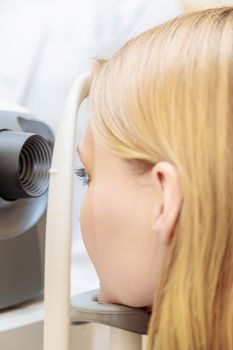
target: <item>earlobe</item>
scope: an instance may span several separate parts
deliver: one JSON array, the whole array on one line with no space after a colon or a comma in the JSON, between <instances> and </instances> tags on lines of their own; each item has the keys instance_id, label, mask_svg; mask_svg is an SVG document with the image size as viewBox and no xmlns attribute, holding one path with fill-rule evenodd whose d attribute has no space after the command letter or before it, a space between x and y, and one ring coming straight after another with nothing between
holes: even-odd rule
<instances>
[{"instance_id":1,"label":"earlobe","mask_svg":"<svg viewBox=\"0 0 233 350\"><path fill-rule=\"evenodd\" d=\"M156 163L153 169L153 176L157 178L161 187L162 194L161 199L161 207L160 214L154 219L153 229L157 234L161 244L165 245L169 245L173 237L173 234L176 224L182 205L183 199L183 195L180 182L179 176L177 170L175 166L169 162L163 161Z\"/></svg>"}]
</instances>

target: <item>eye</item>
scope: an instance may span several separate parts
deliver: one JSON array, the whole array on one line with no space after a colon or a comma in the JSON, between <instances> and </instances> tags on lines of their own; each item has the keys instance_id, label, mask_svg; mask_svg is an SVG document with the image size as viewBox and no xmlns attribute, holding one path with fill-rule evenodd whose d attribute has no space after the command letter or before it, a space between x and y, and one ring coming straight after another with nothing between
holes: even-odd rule
<instances>
[{"instance_id":1,"label":"eye","mask_svg":"<svg viewBox=\"0 0 233 350\"><path fill-rule=\"evenodd\" d=\"M80 176L80 181L82 181L82 183L84 186L88 186L90 179L89 175L86 172L85 168L78 167L80 168L75 169L75 173L79 178Z\"/></svg>"}]
</instances>

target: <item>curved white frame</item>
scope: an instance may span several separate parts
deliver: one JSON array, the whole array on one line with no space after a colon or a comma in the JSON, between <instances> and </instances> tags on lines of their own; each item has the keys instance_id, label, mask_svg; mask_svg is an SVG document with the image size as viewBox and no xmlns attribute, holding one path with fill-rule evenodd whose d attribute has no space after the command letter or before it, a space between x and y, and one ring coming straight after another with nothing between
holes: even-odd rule
<instances>
[{"instance_id":1,"label":"curved white frame","mask_svg":"<svg viewBox=\"0 0 233 350\"><path fill-rule=\"evenodd\" d=\"M74 177L73 166L76 130L78 110L83 100L88 96L89 88L90 73L88 72L78 77L73 83L68 95L63 116L60 122L56 136L50 172L48 200L46 228L45 270L45 284L44 295L45 309L43 350L69 350L70 312L70 266L72 227L72 200L74 184L73 185Z\"/></svg>"},{"instance_id":2,"label":"curved white frame","mask_svg":"<svg viewBox=\"0 0 233 350\"><path fill-rule=\"evenodd\" d=\"M81 104L88 95L89 91L90 71L78 77L73 83L68 95L63 116L60 122L56 136L50 172L48 200L46 228L45 271L45 277L44 300L45 307L44 328L43 350L70 350L70 283L72 220L72 215L74 184L74 171L73 167L78 110ZM142 342L142 335L124 331L111 327L111 350L119 349L136 350L141 350Z\"/></svg>"}]
</instances>

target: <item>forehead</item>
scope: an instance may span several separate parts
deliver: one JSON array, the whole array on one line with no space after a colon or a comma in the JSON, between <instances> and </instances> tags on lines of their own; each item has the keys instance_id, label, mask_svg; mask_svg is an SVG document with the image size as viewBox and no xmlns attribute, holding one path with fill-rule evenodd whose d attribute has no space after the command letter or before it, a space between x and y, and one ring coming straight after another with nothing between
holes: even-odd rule
<instances>
[{"instance_id":1,"label":"forehead","mask_svg":"<svg viewBox=\"0 0 233 350\"><path fill-rule=\"evenodd\" d=\"M99 168L111 168L114 164L118 165L118 162L123 161L117 157L114 156L105 151L95 140L92 133L90 126L88 125L81 140L79 147L79 153L81 161L88 167L96 168L99 164Z\"/></svg>"}]
</instances>

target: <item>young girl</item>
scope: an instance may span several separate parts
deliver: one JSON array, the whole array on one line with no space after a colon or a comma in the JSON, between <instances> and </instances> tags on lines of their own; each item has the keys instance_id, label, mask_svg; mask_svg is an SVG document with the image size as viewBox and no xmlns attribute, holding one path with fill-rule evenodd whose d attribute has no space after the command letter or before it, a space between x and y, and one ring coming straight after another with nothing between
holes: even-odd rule
<instances>
[{"instance_id":1,"label":"young girl","mask_svg":"<svg viewBox=\"0 0 233 350\"><path fill-rule=\"evenodd\" d=\"M99 302L118 303L136 307L152 307L149 335L148 349L154 349L155 345L161 350L233 350L233 344L233 110L233 7L224 7L185 14L157 27L149 29L129 41L108 60L101 59L96 62L92 70L90 97L91 107L91 118L80 147L80 157L85 167L79 173L88 185L81 211L81 228L85 244L100 279Z\"/></svg>"}]
</instances>

